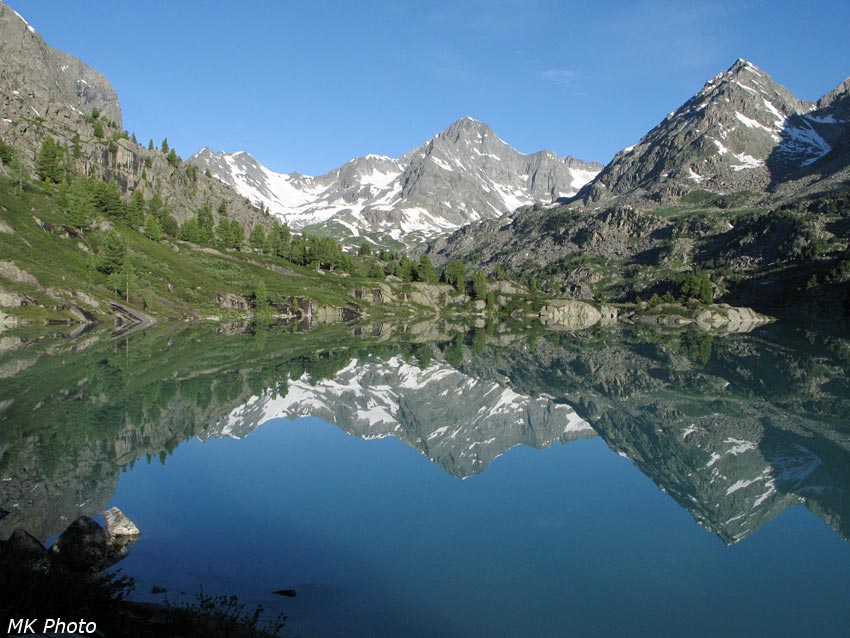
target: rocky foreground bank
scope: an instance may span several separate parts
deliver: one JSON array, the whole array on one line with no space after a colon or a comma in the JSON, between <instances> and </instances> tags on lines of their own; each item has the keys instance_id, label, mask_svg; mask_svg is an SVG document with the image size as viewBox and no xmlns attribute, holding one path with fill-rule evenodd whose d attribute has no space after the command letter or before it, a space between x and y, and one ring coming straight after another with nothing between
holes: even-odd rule
<instances>
[{"instance_id":1,"label":"rocky foreground bank","mask_svg":"<svg viewBox=\"0 0 850 638\"><path fill-rule=\"evenodd\" d=\"M123 558L140 533L136 525L116 507L104 512L105 527L85 515L77 519L48 548L24 529L16 529L9 539L0 543L0 622L9 635L95 635L111 637L133 636L139 638L231 636L237 638L278 636L286 617L280 617L260 627L262 608L248 612L235 597L215 597L199 594L196 603L181 605L139 603L125 600L135 587L133 579L107 569Z\"/></svg>"}]
</instances>

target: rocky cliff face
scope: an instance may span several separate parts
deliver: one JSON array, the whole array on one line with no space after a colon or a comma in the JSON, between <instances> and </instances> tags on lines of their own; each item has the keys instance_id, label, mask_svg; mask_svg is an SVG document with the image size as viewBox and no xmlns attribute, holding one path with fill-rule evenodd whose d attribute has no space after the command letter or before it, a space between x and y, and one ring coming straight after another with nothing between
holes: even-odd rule
<instances>
[{"instance_id":1,"label":"rocky cliff face","mask_svg":"<svg viewBox=\"0 0 850 638\"><path fill-rule=\"evenodd\" d=\"M122 117L117 95L106 78L77 59L47 45L37 31L12 9L0 2L0 87L5 104L4 113L12 111L10 103L17 103L25 111L29 110L34 116L47 118L53 109L66 108L88 115L95 107L107 118L122 126Z\"/></svg>"},{"instance_id":2,"label":"rocky cliff face","mask_svg":"<svg viewBox=\"0 0 850 638\"><path fill-rule=\"evenodd\" d=\"M787 180L818 172L817 162L828 154L850 128L850 120L847 116L847 81L815 104L801 101L764 72L745 60L738 60L731 68L709 80L700 92L666 118L635 145L620 152L598 176L579 193L579 199L588 206L613 201L647 207L675 203L693 191L704 190L722 194L750 192L757 197Z\"/></svg>"},{"instance_id":3,"label":"rocky cliff face","mask_svg":"<svg viewBox=\"0 0 850 638\"><path fill-rule=\"evenodd\" d=\"M0 139L16 148L22 162L30 171L34 171L35 158L45 137L50 136L66 149L75 170L88 176L117 181L126 196L139 189L147 198L158 192L179 222L189 219L206 202L212 202L214 211L222 200L227 203L231 218L238 220L250 230L256 224L270 225L271 221L243 197L222 183L182 164L174 167L159 150L150 151L129 139L123 128L121 111L116 93L105 77L81 61L51 47L19 14L0 2ZM95 124L101 128L103 135L95 135ZM93 109L100 113L97 118L92 117Z\"/></svg>"},{"instance_id":4,"label":"rocky cliff face","mask_svg":"<svg viewBox=\"0 0 850 638\"><path fill-rule=\"evenodd\" d=\"M352 160L341 167L319 177L273 173L245 152L230 154L203 149L188 160L236 189L251 201L262 205L295 228L313 227L356 244L364 238L380 243L413 245L427 238L446 233L472 221L499 217L523 205L537 202L550 203L574 194L603 167L544 151L530 155L521 154L499 138L488 125L466 117L399 159L373 155Z\"/></svg>"}]
</instances>

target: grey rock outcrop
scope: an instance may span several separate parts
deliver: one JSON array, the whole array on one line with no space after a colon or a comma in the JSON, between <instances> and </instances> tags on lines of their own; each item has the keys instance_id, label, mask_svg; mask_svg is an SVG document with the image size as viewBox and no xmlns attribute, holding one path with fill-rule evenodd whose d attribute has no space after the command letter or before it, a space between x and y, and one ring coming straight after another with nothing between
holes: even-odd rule
<instances>
[{"instance_id":1,"label":"grey rock outcrop","mask_svg":"<svg viewBox=\"0 0 850 638\"><path fill-rule=\"evenodd\" d=\"M558 156L548 151L527 155L518 152L498 137L489 126L469 117L456 122L421 146L397 159L374 155L354 159L339 168L319 177L273 173L245 152L230 154L203 149L188 160L233 187L253 202L261 204L295 228L318 226L344 240L359 242L365 237L377 242L403 243L409 246L476 220L499 217L521 206L537 202L551 203L574 194L601 169L601 165Z\"/></svg>"},{"instance_id":2,"label":"grey rock outcrop","mask_svg":"<svg viewBox=\"0 0 850 638\"><path fill-rule=\"evenodd\" d=\"M695 316L696 323L700 328L708 330L717 330L730 333L735 332L748 332L759 326L772 322L772 318L745 307L733 307L726 304L720 304L709 307Z\"/></svg>"},{"instance_id":3,"label":"grey rock outcrop","mask_svg":"<svg viewBox=\"0 0 850 638\"><path fill-rule=\"evenodd\" d=\"M773 318L746 307L736 307L726 304L713 304L695 309L674 303L666 303L655 307L647 314L637 314L632 317L633 323L671 327L678 327L692 325L703 331L718 333L744 333L771 322Z\"/></svg>"},{"instance_id":4,"label":"grey rock outcrop","mask_svg":"<svg viewBox=\"0 0 850 638\"><path fill-rule=\"evenodd\" d=\"M603 313L593 305L585 302L571 299L572 300L552 300L542 307L539 314L542 323L547 326L570 331L578 331L587 329L599 323L603 317ZM616 321L616 310L606 308L606 316L613 316Z\"/></svg>"}]
</instances>

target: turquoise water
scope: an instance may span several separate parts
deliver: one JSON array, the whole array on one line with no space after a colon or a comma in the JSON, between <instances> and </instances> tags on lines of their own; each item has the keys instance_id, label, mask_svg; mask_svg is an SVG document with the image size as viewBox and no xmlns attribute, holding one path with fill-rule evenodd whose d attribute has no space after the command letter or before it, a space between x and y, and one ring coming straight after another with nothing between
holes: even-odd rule
<instances>
[{"instance_id":1,"label":"turquoise water","mask_svg":"<svg viewBox=\"0 0 850 638\"><path fill-rule=\"evenodd\" d=\"M364 441L316 418L268 421L245 439L192 440L180 446L164 465L142 463L122 474L112 501L131 515L145 533L121 567L138 579L142 594L155 584L166 587L172 600L181 592L238 593L246 600L289 615L286 634L310 637L360 636L527 637L584 636L849 636L850 623L850 545L805 507L791 507L738 543L727 547L624 457L613 453L601 439L581 440L540 450L518 446L496 460L484 473L463 480L450 476L418 452L392 438ZM270 593L281 588L297 589L297 598L284 600Z\"/></svg>"}]
</instances>

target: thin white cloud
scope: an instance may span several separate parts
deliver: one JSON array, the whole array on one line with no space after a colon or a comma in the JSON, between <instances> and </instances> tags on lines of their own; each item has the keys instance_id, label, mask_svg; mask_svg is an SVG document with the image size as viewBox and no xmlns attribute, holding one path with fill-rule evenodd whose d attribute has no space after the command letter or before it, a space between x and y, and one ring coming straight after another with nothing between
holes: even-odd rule
<instances>
[{"instance_id":1,"label":"thin white cloud","mask_svg":"<svg viewBox=\"0 0 850 638\"><path fill-rule=\"evenodd\" d=\"M540 72L540 77L546 81L554 83L563 87L567 87L572 85L577 77L577 73L570 69L561 69L553 68Z\"/></svg>"}]
</instances>

